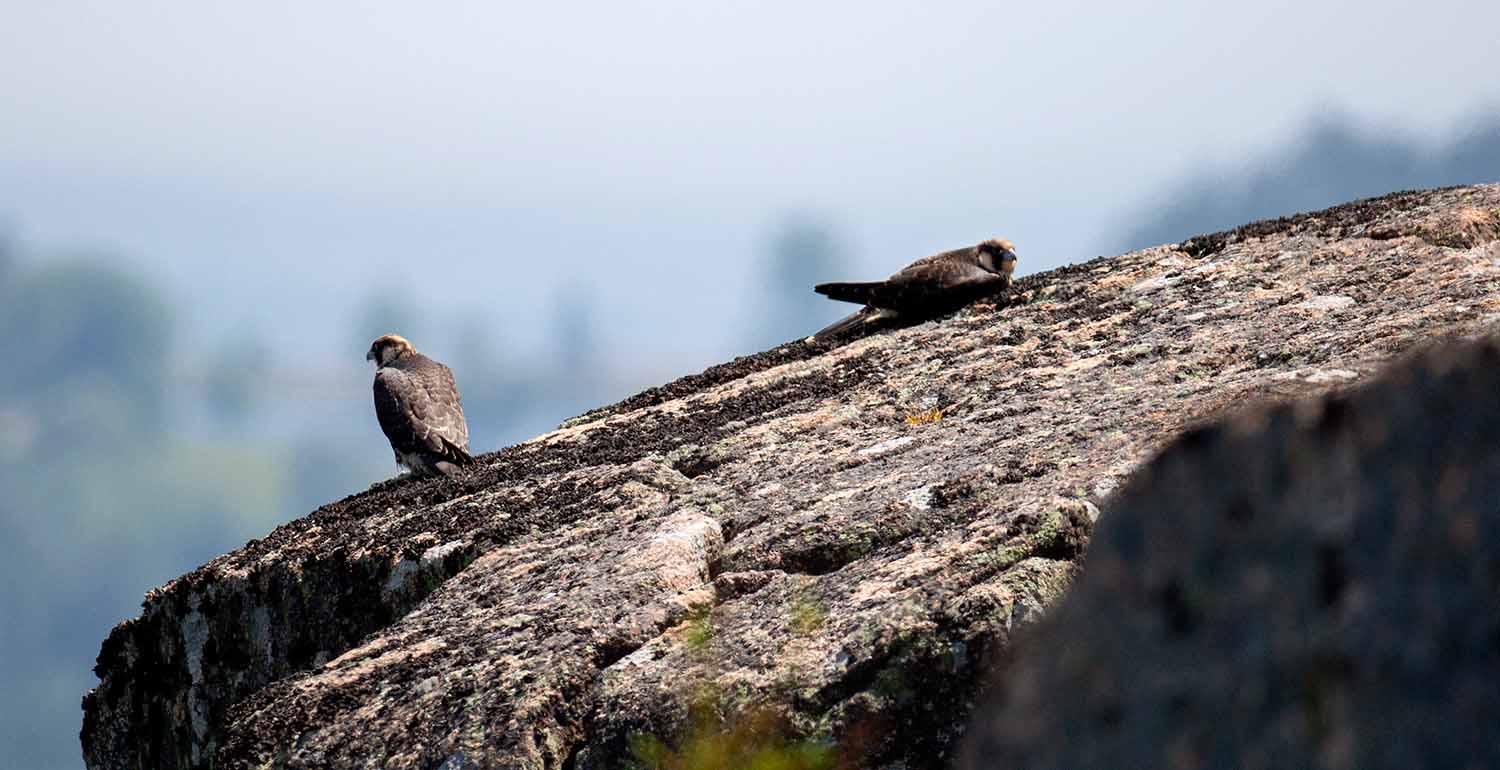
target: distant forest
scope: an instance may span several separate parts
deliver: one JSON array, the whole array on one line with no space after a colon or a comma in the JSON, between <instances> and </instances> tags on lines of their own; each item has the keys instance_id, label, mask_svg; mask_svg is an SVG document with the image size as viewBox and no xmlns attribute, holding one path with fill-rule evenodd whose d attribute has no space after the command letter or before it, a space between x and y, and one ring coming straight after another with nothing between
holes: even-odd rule
<instances>
[{"instance_id":1,"label":"distant forest","mask_svg":"<svg viewBox=\"0 0 1500 770\"><path fill-rule=\"evenodd\" d=\"M1105 254L1182 240L1197 234L1232 228L1250 221L1323 208L1352 199L1376 196L1399 190L1500 181L1500 109L1499 105L1440 143L1425 143L1387 133L1363 131L1346 118L1321 120L1269 157L1252 158L1239 167L1226 167L1203 172L1170 190L1132 220L1143 224L1126 228L1100 247Z\"/></svg>"}]
</instances>

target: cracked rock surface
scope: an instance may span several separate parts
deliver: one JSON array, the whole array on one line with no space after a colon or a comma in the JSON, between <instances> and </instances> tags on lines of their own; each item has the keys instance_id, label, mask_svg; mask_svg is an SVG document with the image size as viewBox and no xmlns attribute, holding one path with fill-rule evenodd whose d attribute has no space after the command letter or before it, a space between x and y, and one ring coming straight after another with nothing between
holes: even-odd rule
<instances>
[{"instance_id":1,"label":"cracked rock surface","mask_svg":"<svg viewBox=\"0 0 1500 770\"><path fill-rule=\"evenodd\" d=\"M673 746L708 707L722 721L769 712L786 736L819 744L854 766L939 767L949 764L989 662L1070 585L1104 497L1182 430L1253 400L1299 397L1354 386L1396 354L1432 338L1476 335L1500 323L1500 185L1400 194L1032 275L1007 295L945 319L833 347L799 342L724 364L574 419L558 430L488 456L461 478L390 482L324 507L149 594L140 617L117 627L103 645L96 670L102 682L84 698L83 753L90 768L619 768L633 760L645 735Z\"/></svg>"}]
</instances>

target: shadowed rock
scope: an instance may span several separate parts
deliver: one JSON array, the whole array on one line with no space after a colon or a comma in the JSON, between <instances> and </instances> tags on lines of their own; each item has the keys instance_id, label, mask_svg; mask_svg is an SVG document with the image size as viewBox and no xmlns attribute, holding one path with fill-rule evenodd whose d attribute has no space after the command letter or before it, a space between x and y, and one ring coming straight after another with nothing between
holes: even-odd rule
<instances>
[{"instance_id":1,"label":"shadowed rock","mask_svg":"<svg viewBox=\"0 0 1500 770\"><path fill-rule=\"evenodd\" d=\"M1494 719L1500 709L1500 344L1490 343L1445 348L1409 361L1349 394L1262 411L1184 436L1138 474L1107 509L1079 583L1019 647L1016 660L999 678L999 701L978 717L963 767L1466 768L1500 765Z\"/></svg>"},{"instance_id":2,"label":"shadowed rock","mask_svg":"<svg viewBox=\"0 0 1500 770\"><path fill-rule=\"evenodd\" d=\"M576 418L558 430L484 457L460 477L388 483L324 507L151 593L140 616L112 632L95 667L101 684L85 698L84 755L90 768L180 767L611 768L680 744L707 718L746 741L739 719L772 725L792 750L863 766L941 767L950 763L988 662L1067 587L1098 512L1095 504L1152 454L1192 425L1251 399L1298 397L1350 386L1414 343L1439 335L1473 335L1500 322L1500 249L1489 217L1500 210L1500 186L1413 193L1023 277L1007 300L973 306L951 317L836 347L796 342L725 364Z\"/></svg>"}]
</instances>

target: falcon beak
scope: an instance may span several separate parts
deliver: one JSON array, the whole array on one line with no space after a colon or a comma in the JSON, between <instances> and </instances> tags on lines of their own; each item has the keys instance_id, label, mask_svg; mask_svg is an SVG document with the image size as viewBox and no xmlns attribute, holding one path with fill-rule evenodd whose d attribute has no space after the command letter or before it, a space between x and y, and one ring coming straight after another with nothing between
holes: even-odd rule
<instances>
[{"instance_id":1,"label":"falcon beak","mask_svg":"<svg viewBox=\"0 0 1500 770\"><path fill-rule=\"evenodd\" d=\"M367 351L366 360L369 361L375 361L375 352L372 350Z\"/></svg>"}]
</instances>

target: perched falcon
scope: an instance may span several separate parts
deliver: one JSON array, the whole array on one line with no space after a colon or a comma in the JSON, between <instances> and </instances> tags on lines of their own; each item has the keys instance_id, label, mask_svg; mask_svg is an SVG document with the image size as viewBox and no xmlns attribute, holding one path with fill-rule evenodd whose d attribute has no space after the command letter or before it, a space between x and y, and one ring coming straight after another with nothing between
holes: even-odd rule
<instances>
[{"instance_id":1,"label":"perched falcon","mask_svg":"<svg viewBox=\"0 0 1500 770\"><path fill-rule=\"evenodd\" d=\"M823 340L834 338L854 330L874 328L882 322L917 322L955 311L971 302L1010 286L1017 259L1012 242L1001 239L991 239L974 246L925 257L907 266L884 281L827 283L814 286L815 291L835 300L865 304L864 308L816 333L812 339Z\"/></svg>"},{"instance_id":2,"label":"perched falcon","mask_svg":"<svg viewBox=\"0 0 1500 770\"><path fill-rule=\"evenodd\" d=\"M377 338L371 345L366 357L377 365L373 388L377 418L394 451L396 462L417 476L452 475L459 466L474 462L469 452L468 429L453 375L449 367L416 351L410 342L396 334Z\"/></svg>"}]
</instances>

